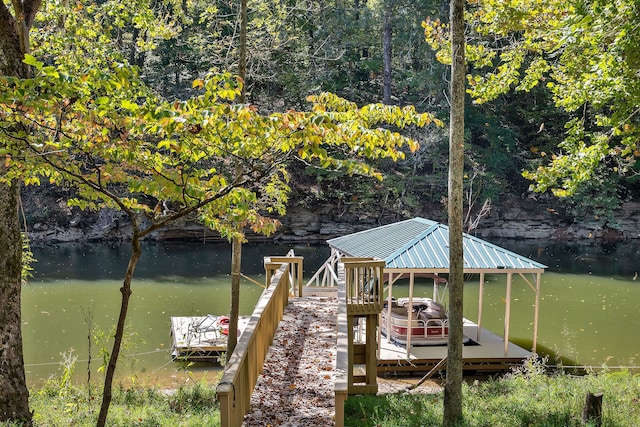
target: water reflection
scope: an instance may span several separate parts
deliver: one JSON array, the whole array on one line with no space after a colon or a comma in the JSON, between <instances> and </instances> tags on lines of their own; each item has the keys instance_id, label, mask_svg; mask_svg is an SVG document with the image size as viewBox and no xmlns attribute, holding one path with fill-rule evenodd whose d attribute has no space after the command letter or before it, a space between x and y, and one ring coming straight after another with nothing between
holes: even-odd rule
<instances>
[{"instance_id":1,"label":"water reflection","mask_svg":"<svg viewBox=\"0 0 640 427\"><path fill-rule=\"evenodd\" d=\"M88 357L88 323L87 316L91 316L92 334L100 333L108 335L116 322L120 299L119 291L130 254L128 245L92 245L64 244L33 249L36 260L34 276L23 291L23 330L27 375L30 382L36 382L60 371L58 362L71 348L84 366ZM128 319L129 343L118 369L120 377L141 379L143 372L155 382L172 381L179 366L170 361L169 350L170 344L169 329L171 316L189 316L228 313L230 301L230 282L231 246L227 244L172 243L168 244L146 244L132 284L133 293L131 298ZM244 244L241 272L259 282L264 282L263 256L283 256L291 249L305 257L305 274L310 276L329 254L327 246ZM244 279L241 283L241 316L251 314L263 289ZM93 355L107 343L92 339ZM101 362L97 360L92 362L95 371Z\"/></svg>"},{"instance_id":2,"label":"water reflection","mask_svg":"<svg viewBox=\"0 0 640 427\"><path fill-rule=\"evenodd\" d=\"M35 269L33 281L45 281L65 279L90 280L113 279L122 279L130 256L130 246L123 244L62 244L34 248L33 251L38 263L34 264ZM141 258L135 272L136 279L179 280L185 278L201 278L227 274L230 270L231 262L231 246L227 244L209 244L190 242L192 243L149 243L143 245ZM243 244L242 259L242 272L248 275L258 275L264 273L263 256L283 256L291 249L308 260L305 264L305 271L315 271L328 255L329 250L326 246L295 244Z\"/></svg>"},{"instance_id":3,"label":"water reflection","mask_svg":"<svg viewBox=\"0 0 640 427\"><path fill-rule=\"evenodd\" d=\"M639 359L640 323L637 308L640 298L640 287L634 278L640 257L638 245L631 243L584 245L542 241L495 240L491 242L549 266L543 277L540 320L539 344L560 356L591 365L635 365ZM35 248L34 253L38 261L33 279L23 292L23 330L28 377L32 383L58 372L62 353L74 349L80 360L87 359L87 312L92 311L94 330L107 331L115 324L120 297L119 289L130 253L128 245L69 245ZM156 383L176 378L178 366L170 361L169 317L229 313L231 246L227 244L167 243L144 245L142 258L135 274L128 324L132 335L130 344L118 369L118 374L126 378L146 376ZM258 281L264 281L263 257L270 255L282 256L292 249L304 258L304 274L308 280L330 254L327 245L277 245L260 243L243 245L242 272ZM510 337L524 343L532 337L533 302L531 289L525 284L514 283ZM489 275L486 280L482 325L501 335L504 326L505 275ZM468 277L465 287L465 315L474 321L477 314L478 277ZM243 280L241 291L241 314L249 315L263 289ZM417 288L416 296L429 296L433 293L429 282ZM403 288L399 286L393 290L396 297L402 296ZM94 361L94 373L100 362ZM94 350L104 344L94 343Z\"/></svg>"},{"instance_id":4,"label":"water reflection","mask_svg":"<svg viewBox=\"0 0 640 427\"><path fill-rule=\"evenodd\" d=\"M549 266L548 271L563 273L588 274L629 279L633 278L640 269L640 245L635 242L605 242L583 241L569 243L565 242L500 239L494 239L490 242Z\"/></svg>"}]
</instances>

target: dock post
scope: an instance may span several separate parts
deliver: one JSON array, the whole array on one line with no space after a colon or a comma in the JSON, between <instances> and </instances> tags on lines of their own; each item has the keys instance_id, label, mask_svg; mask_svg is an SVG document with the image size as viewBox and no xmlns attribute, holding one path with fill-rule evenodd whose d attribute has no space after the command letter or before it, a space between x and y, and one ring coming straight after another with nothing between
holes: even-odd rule
<instances>
[{"instance_id":1,"label":"dock post","mask_svg":"<svg viewBox=\"0 0 640 427\"><path fill-rule=\"evenodd\" d=\"M348 360L347 385L349 394L376 394L378 390L377 379L377 373L378 335L377 331L379 316L383 307L383 295L382 288L384 276L384 261L367 258L343 258L339 268L340 276L340 286L345 289L348 343ZM358 325L365 323L364 343L354 343L354 328L357 320ZM364 365L364 375L360 372L356 375L353 370L357 365Z\"/></svg>"}]
</instances>

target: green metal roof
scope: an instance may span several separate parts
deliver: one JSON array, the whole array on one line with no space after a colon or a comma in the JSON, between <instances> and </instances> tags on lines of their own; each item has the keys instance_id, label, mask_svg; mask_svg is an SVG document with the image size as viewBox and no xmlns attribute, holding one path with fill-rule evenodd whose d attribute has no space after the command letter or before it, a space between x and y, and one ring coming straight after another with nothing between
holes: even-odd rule
<instances>
[{"instance_id":1,"label":"green metal roof","mask_svg":"<svg viewBox=\"0 0 640 427\"><path fill-rule=\"evenodd\" d=\"M417 217L415 218L328 240L329 245L347 256L356 257L371 257L385 260L387 268L400 269L449 270L449 231L447 226L433 221ZM464 270L503 269L507 270L514 269L546 269L545 265L539 263L473 236L464 233L463 239L464 251Z\"/></svg>"}]
</instances>

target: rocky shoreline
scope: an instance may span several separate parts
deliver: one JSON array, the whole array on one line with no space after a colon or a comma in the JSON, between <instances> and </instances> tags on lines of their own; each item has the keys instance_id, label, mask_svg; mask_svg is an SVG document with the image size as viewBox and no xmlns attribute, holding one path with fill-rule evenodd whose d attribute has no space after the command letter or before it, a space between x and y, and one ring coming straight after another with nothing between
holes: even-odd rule
<instances>
[{"instance_id":1,"label":"rocky shoreline","mask_svg":"<svg viewBox=\"0 0 640 427\"><path fill-rule=\"evenodd\" d=\"M637 219L640 209L640 203L627 203L618 211L617 220L619 227L615 229L599 227L598 221L586 219L578 223L570 223L552 208L536 201L523 200L505 204L498 209L492 209L481 221L478 228L470 232L480 238L539 239L564 241L591 240L621 241L640 238L640 223ZM360 231L412 217L396 215L349 214L335 215L329 206L322 211L312 211L298 207L292 207L285 218L280 218L282 225L274 235L267 237L248 232L247 239L254 242L264 241L320 243L332 238ZM53 224L46 221L37 222L28 230L31 243L35 245L70 242L110 242L127 241L131 233L131 228L125 215L117 211L103 210L96 213L69 213L67 224ZM194 221L182 220L147 236L146 241L188 241L227 242L223 238ZM434 215L415 215L445 223L444 212L440 210L430 210Z\"/></svg>"}]
</instances>

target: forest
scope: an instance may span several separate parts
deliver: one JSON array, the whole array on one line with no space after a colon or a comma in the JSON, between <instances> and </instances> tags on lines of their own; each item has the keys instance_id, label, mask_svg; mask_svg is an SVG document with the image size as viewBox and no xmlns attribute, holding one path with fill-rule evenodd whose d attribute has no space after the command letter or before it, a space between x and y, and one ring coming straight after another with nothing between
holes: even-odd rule
<instances>
[{"instance_id":1,"label":"forest","mask_svg":"<svg viewBox=\"0 0 640 427\"><path fill-rule=\"evenodd\" d=\"M630 1L567 2L508 2L507 6L492 1L472 2L467 6L468 93L465 122L465 181L468 227L489 208L498 209L506 200L549 200L556 213L569 222L586 218L602 227L619 228L614 215L621 204L638 198L638 55L636 50L638 7ZM247 9L245 82L246 102L265 114L308 108L307 96L328 91L360 105L378 102L400 106L411 105L446 122L448 114L449 68L447 64L446 29L448 2L391 0L365 1L254 1L249 1ZM78 2L74 11L99 16L108 40L127 62L138 67L143 82L166 100L182 100L199 93L192 83L213 69L239 74L240 49L240 2L160 1L134 11L119 10L110 1L84 8ZM381 209L393 219L420 215L446 221L448 129L444 127L406 128L403 133L419 141L420 148L398 161L379 159L373 164L386 178L381 182L340 170L325 170L298 157L290 159L291 189L289 205L313 211L328 205L336 215L368 215ZM68 216L55 207L32 206L27 220L32 224L42 221L68 223ZM85 43L104 43L105 35L80 33L80 15L66 21L67 32L76 24L75 37L86 38ZM35 191L51 200L60 199L60 190L45 186ZM34 34L34 48L46 50L51 41ZM55 52L44 53L50 63L55 63Z\"/></svg>"},{"instance_id":2,"label":"forest","mask_svg":"<svg viewBox=\"0 0 640 427\"><path fill-rule=\"evenodd\" d=\"M131 257L123 280L121 310L106 371L98 424L105 426L135 268L141 253L140 241L156 230L191 217L240 247L245 229L271 236L289 207L302 206L310 210L329 204L338 212L388 212L405 217L444 207L452 193L447 189L450 94L450 62L457 63L463 45L467 63L465 126L452 126L451 135L464 131L464 180L468 231L489 208L511 200L558 198L556 214L569 218L589 219L616 230L615 211L638 196L640 88L639 5L631 0L566 1L468 0L464 15L466 44L451 43L446 2L391 0L300 0L182 1L164 0L47 2L26 0L0 4L0 156L0 300L6 302L0 314L3 395L0 401L0 420L30 420L20 344L20 285L23 269L20 229L68 208L98 212L106 208L124 213L131 225ZM15 213L38 200L48 201L21 215L22 227ZM33 190L20 196L21 185Z\"/></svg>"},{"instance_id":3,"label":"forest","mask_svg":"<svg viewBox=\"0 0 640 427\"><path fill-rule=\"evenodd\" d=\"M628 1L566 2L522 2L471 2L468 6L469 93L465 122L466 187L471 201L479 212L486 201L497 207L504 199L538 197L532 189L560 197L556 206L567 218L596 218L602 225L617 228L613 214L621 202L638 197L638 99L637 6ZM358 0L350 1L313 1L249 2L247 82L248 101L265 111L304 107L307 95L327 90L359 104L378 102L402 106L413 105L446 121L449 109L448 99L449 69L443 57L448 5L446 1ZM369 181L315 169L302 162L295 163L292 202L312 207L321 202L348 209L365 210L380 206L405 216L423 213L425 207L441 206L447 195L448 131L446 127L412 131L421 148L399 162L383 161L376 165L384 172L385 180L372 186ZM190 92L190 81L210 67L237 70L238 22L237 2L220 3L213 8L195 3L179 12L186 13L179 36L159 43L156 50L142 55L130 45L129 58L140 66L149 84L166 97L179 98ZM546 173L538 175L539 167L546 168Z\"/></svg>"}]
</instances>

